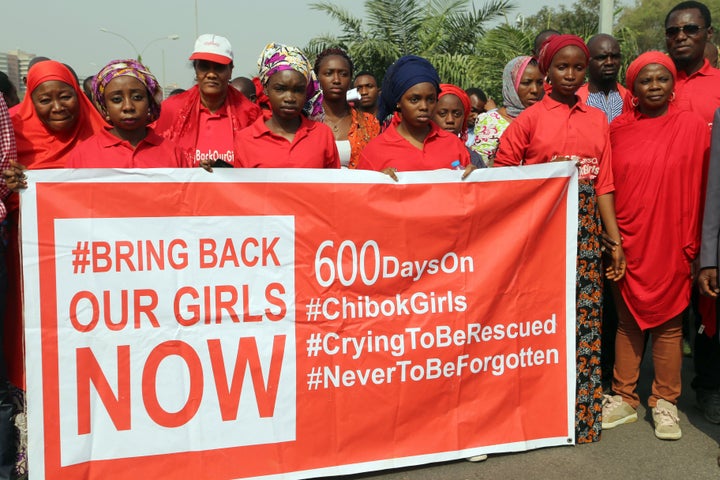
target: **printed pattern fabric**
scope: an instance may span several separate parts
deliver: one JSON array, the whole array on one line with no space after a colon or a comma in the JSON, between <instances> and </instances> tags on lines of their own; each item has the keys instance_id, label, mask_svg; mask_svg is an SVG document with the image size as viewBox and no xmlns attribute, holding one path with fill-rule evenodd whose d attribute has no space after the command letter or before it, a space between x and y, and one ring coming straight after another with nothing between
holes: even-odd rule
<instances>
[{"instance_id":1,"label":"printed pattern fabric","mask_svg":"<svg viewBox=\"0 0 720 480\"><path fill-rule=\"evenodd\" d=\"M497 112L496 109L486 113L480 114L477 118L474 133L475 136L473 145L471 146L472 150L480 154L487 167L492 167L494 162L500 138L503 133L510 123Z\"/></svg>"},{"instance_id":2,"label":"printed pattern fabric","mask_svg":"<svg viewBox=\"0 0 720 480\"><path fill-rule=\"evenodd\" d=\"M598 207L592 181L582 180L579 183L579 217L576 286L576 357L577 361L576 384L576 417L575 424L577 444L600 441L602 421L601 417L602 409L601 340L602 300L602 268L600 245L601 226Z\"/></svg>"}]
</instances>

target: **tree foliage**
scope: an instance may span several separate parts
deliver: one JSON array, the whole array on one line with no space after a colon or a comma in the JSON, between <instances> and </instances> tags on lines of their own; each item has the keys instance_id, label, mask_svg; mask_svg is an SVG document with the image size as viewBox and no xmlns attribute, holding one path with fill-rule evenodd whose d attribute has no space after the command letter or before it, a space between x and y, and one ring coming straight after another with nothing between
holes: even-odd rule
<instances>
[{"instance_id":1,"label":"tree foliage","mask_svg":"<svg viewBox=\"0 0 720 480\"><path fill-rule=\"evenodd\" d=\"M515 8L511 0L487 0L478 9L473 1L465 0L365 0L365 11L364 20L352 16L346 9L329 2L311 3L311 8L324 12L340 25L341 33L336 37L325 35L311 39L305 50L312 58L326 48L337 47L345 49L354 61L357 70L370 70L380 79L389 65L402 55L413 54L427 58L437 69L443 82L454 83L464 88L477 85L482 79L481 63L477 57L477 45L486 32L486 25Z\"/></svg>"},{"instance_id":2,"label":"tree foliage","mask_svg":"<svg viewBox=\"0 0 720 480\"><path fill-rule=\"evenodd\" d=\"M599 24L599 12L600 0L579 0L570 7L563 5L556 8L552 8L547 6L543 7L535 14L529 17L525 21L525 27L533 31L538 32L548 29L553 29L565 33L572 33L586 39L598 32Z\"/></svg>"}]
</instances>

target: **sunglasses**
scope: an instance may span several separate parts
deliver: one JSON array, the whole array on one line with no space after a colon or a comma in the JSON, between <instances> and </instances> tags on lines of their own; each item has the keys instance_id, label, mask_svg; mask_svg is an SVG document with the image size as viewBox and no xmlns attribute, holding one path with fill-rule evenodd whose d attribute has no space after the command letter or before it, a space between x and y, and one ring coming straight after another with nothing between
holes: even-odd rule
<instances>
[{"instance_id":1,"label":"sunglasses","mask_svg":"<svg viewBox=\"0 0 720 480\"><path fill-rule=\"evenodd\" d=\"M667 27L665 30L666 37L670 38L675 37L681 32L683 32L688 36L693 36L698 34L702 28L703 29L708 28L693 24L689 24L682 26L678 27L678 26Z\"/></svg>"}]
</instances>

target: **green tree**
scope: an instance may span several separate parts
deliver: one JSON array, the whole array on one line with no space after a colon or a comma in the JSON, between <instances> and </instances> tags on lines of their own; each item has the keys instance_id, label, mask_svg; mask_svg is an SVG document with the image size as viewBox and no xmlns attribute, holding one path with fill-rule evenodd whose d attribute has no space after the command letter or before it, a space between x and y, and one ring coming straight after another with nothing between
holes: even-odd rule
<instances>
[{"instance_id":1,"label":"green tree","mask_svg":"<svg viewBox=\"0 0 720 480\"><path fill-rule=\"evenodd\" d=\"M529 55L532 50L536 32L529 29L523 29L507 24L502 24L486 33L478 43L477 54L474 59L475 67L481 77L476 85L484 90L487 95L492 97L499 103L502 99L502 73L505 66L512 58L522 55Z\"/></svg>"},{"instance_id":2,"label":"green tree","mask_svg":"<svg viewBox=\"0 0 720 480\"><path fill-rule=\"evenodd\" d=\"M341 33L335 37L326 35L313 38L305 48L311 57L328 47L339 47L345 49L359 69L372 71L378 78L382 78L387 67L402 55L413 54L427 58L436 67L443 82L453 83L465 88L479 84L481 77L476 49L478 42L486 32L485 24L499 18L515 7L511 0L488 0L478 9L468 0L365 0L365 20L352 16L346 9L328 2L312 3L309 7L326 13L341 25Z\"/></svg>"},{"instance_id":3,"label":"green tree","mask_svg":"<svg viewBox=\"0 0 720 480\"><path fill-rule=\"evenodd\" d=\"M636 33L638 53L650 50L665 50L664 20L667 14L681 0L635 0L633 5L624 8L619 18L618 25ZM720 0L701 0L709 9L714 22L720 21Z\"/></svg>"},{"instance_id":4,"label":"green tree","mask_svg":"<svg viewBox=\"0 0 720 480\"><path fill-rule=\"evenodd\" d=\"M586 39L598 32L599 24L599 12L600 0L578 0L569 8L563 5L557 8L546 7L541 8L537 13L529 17L525 21L525 27L537 32L548 29L553 29L565 33L572 33Z\"/></svg>"}]
</instances>

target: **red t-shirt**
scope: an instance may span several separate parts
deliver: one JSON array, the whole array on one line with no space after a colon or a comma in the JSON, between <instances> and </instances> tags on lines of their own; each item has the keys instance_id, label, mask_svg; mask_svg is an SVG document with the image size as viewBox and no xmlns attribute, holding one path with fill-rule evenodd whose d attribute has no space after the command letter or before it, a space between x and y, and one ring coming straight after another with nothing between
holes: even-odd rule
<instances>
[{"instance_id":1,"label":"red t-shirt","mask_svg":"<svg viewBox=\"0 0 720 480\"><path fill-rule=\"evenodd\" d=\"M174 145L157 134L150 128L148 128L147 135L135 148L128 142L111 134L108 128L86 140L73 150L66 163L66 168L171 168L184 167L181 151Z\"/></svg>"},{"instance_id":2,"label":"red t-shirt","mask_svg":"<svg viewBox=\"0 0 720 480\"><path fill-rule=\"evenodd\" d=\"M411 171L432 170L450 168L454 161L459 160L463 168L470 163L470 155L463 142L455 135L440 128L435 123L431 122L431 129L424 141L422 150L417 148L399 134L397 130L397 125L393 124L382 133L369 142L360 154L360 158L357 168L360 169L380 171L391 166L399 171Z\"/></svg>"},{"instance_id":3,"label":"red t-shirt","mask_svg":"<svg viewBox=\"0 0 720 480\"><path fill-rule=\"evenodd\" d=\"M292 142L283 137L271 132L265 124L265 119L260 117L249 127L239 133L235 142L236 165L247 168L340 168L340 162L333 134L329 127L320 122L312 121L301 115L301 124Z\"/></svg>"},{"instance_id":4,"label":"red t-shirt","mask_svg":"<svg viewBox=\"0 0 720 480\"><path fill-rule=\"evenodd\" d=\"M554 100L547 95L542 100L524 110L507 128L500 139L494 166L511 166L547 163L558 157L572 157L582 161L581 174L590 171L594 184L596 195L602 195L614 191L608 121L604 113L579 101L572 107Z\"/></svg>"},{"instance_id":5,"label":"red t-shirt","mask_svg":"<svg viewBox=\"0 0 720 480\"><path fill-rule=\"evenodd\" d=\"M682 71L678 71L675 86L675 91L676 97L674 102L678 109L696 112L711 126L713 121L715 111L720 105L720 70L712 67L706 59L701 69L689 76Z\"/></svg>"},{"instance_id":6,"label":"red t-shirt","mask_svg":"<svg viewBox=\"0 0 720 480\"><path fill-rule=\"evenodd\" d=\"M235 162L233 147L233 135L232 124L227 112L227 105L223 104L216 112L212 112L204 106L200 105L199 118L199 131L204 133L198 136L195 150L193 153L193 166L199 166L201 160L205 159L216 160L221 160L233 166Z\"/></svg>"}]
</instances>

